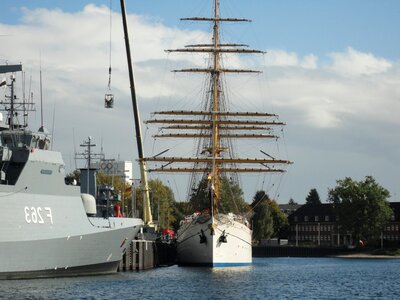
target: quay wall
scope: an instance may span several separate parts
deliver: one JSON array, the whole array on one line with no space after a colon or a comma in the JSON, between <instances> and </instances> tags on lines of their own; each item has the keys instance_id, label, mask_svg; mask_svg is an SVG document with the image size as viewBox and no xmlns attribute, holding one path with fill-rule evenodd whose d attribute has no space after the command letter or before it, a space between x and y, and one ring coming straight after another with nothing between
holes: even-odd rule
<instances>
[{"instance_id":1,"label":"quay wall","mask_svg":"<svg viewBox=\"0 0 400 300\"><path fill-rule=\"evenodd\" d=\"M138 271L150 269L161 266L166 266L171 265L175 263L176 255L176 250L174 245L170 244L152 241L142 240L134 240L130 242L130 243L120 262L119 266L118 271Z\"/></svg>"},{"instance_id":2,"label":"quay wall","mask_svg":"<svg viewBox=\"0 0 400 300\"><path fill-rule=\"evenodd\" d=\"M341 248L314 247L302 247L280 246L253 246L253 257L325 257L352 254L356 252L355 249Z\"/></svg>"}]
</instances>

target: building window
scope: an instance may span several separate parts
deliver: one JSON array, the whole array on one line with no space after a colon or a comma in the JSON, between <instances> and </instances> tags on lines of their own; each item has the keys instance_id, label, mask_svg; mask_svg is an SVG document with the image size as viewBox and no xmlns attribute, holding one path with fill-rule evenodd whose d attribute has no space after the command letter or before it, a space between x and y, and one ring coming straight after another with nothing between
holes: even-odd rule
<instances>
[{"instance_id":1,"label":"building window","mask_svg":"<svg viewBox=\"0 0 400 300\"><path fill-rule=\"evenodd\" d=\"M295 222L298 222L298 216L295 216L294 219Z\"/></svg>"},{"instance_id":2,"label":"building window","mask_svg":"<svg viewBox=\"0 0 400 300\"><path fill-rule=\"evenodd\" d=\"M315 216L315 221L318 222L319 220L319 216Z\"/></svg>"},{"instance_id":3,"label":"building window","mask_svg":"<svg viewBox=\"0 0 400 300\"><path fill-rule=\"evenodd\" d=\"M329 216L327 214L325 217L325 221L328 222L329 222Z\"/></svg>"},{"instance_id":4,"label":"building window","mask_svg":"<svg viewBox=\"0 0 400 300\"><path fill-rule=\"evenodd\" d=\"M391 221L395 221L395 216L394 213L391 217Z\"/></svg>"},{"instance_id":5,"label":"building window","mask_svg":"<svg viewBox=\"0 0 400 300\"><path fill-rule=\"evenodd\" d=\"M308 222L308 216L304 216L304 221L307 222Z\"/></svg>"}]
</instances>

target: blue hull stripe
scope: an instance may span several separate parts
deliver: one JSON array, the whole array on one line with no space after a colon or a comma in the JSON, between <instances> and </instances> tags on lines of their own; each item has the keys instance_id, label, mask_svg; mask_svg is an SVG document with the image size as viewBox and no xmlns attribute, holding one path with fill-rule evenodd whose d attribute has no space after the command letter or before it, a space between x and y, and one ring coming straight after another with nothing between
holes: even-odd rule
<instances>
[{"instance_id":1,"label":"blue hull stripe","mask_svg":"<svg viewBox=\"0 0 400 300\"><path fill-rule=\"evenodd\" d=\"M248 266L252 265L252 262L246 262L242 263L232 262L231 263L227 262L221 263L223 262L217 263L219 262L209 263L188 263L178 262L178 266L182 266L201 267L233 267Z\"/></svg>"},{"instance_id":2,"label":"blue hull stripe","mask_svg":"<svg viewBox=\"0 0 400 300\"><path fill-rule=\"evenodd\" d=\"M243 263L219 263L215 262L214 264L213 262L213 267L228 267L243 266L247 266L251 265L251 262Z\"/></svg>"}]
</instances>

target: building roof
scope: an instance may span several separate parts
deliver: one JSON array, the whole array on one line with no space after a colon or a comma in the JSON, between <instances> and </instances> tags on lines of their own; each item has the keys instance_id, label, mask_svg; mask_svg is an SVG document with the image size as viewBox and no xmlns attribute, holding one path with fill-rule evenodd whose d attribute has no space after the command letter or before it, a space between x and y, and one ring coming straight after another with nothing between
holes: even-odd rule
<instances>
[{"instance_id":1,"label":"building roof","mask_svg":"<svg viewBox=\"0 0 400 300\"><path fill-rule=\"evenodd\" d=\"M297 217L297 221L300 222L306 221L305 220L306 215L309 219L308 218L308 222L314 222L315 220L315 216L318 216L319 223L325 221L325 217L328 216L330 222L334 221L336 219L333 210L333 205L329 203L325 203L323 204L306 204L302 206L289 216L289 222L293 222L295 219L295 217Z\"/></svg>"},{"instance_id":2,"label":"building roof","mask_svg":"<svg viewBox=\"0 0 400 300\"><path fill-rule=\"evenodd\" d=\"M282 212L288 216L297 210L304 205L298 204L279 204L279 207Z\"/></svg>"},{"instance_id":3,"label":"building roof","mask_svg":"<svg viewBox=\"0 0 400 300\"><path fill-rule=\"evenodd\" d=\"M395 218L396 221L400 220L400 202L391 202L389 203L391 208L392 208Z\"/></svg>"},{"instance_id":4,"label":"building roof","mask_svg":"<svg viewBox=\"0 0 400 300\"><path fill-rule=\"evenodd\" d=\"M318 222L324 222L327 215L330 222L331 222L336 220L336 216L333 209L333 204L329 203L324 203L322 204L305 204L300 207L288 217L289 222L304 222L307 215L308 219L307 223L308 222L315 222L315 216L318 216ZM400 220L400 202L388 202L393 211L396 220ZM295 217L298 219L295 221Z\"/></svg>"}]
</instances>

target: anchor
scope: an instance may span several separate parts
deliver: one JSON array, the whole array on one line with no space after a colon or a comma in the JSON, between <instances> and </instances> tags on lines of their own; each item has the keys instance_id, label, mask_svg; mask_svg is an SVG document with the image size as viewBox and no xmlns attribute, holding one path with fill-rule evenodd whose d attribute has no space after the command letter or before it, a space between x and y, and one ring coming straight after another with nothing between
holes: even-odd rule
<instances>
[{"instance_id":1,"label":"anchor","mask_svg":"<svg viewBox=\"0 0 400 300\"><path fill-rule=\"evenodd\" d=\"M226 236L225 230L224 230L219 238L218 242L219 241L221 243L227 243L227 234Z\"/></svg>"},{"instance_id":2,"label":"anchor","mask_svg":"<svg viewBox=\"0 0 400 300\"><path fill-rule=\"evenodd\" d=\"M207 237L206 237L204 232L202 228L201 231L199 234L200 240L200 244L205 243L207 243Z\"/></svg>"}]
</instances>

